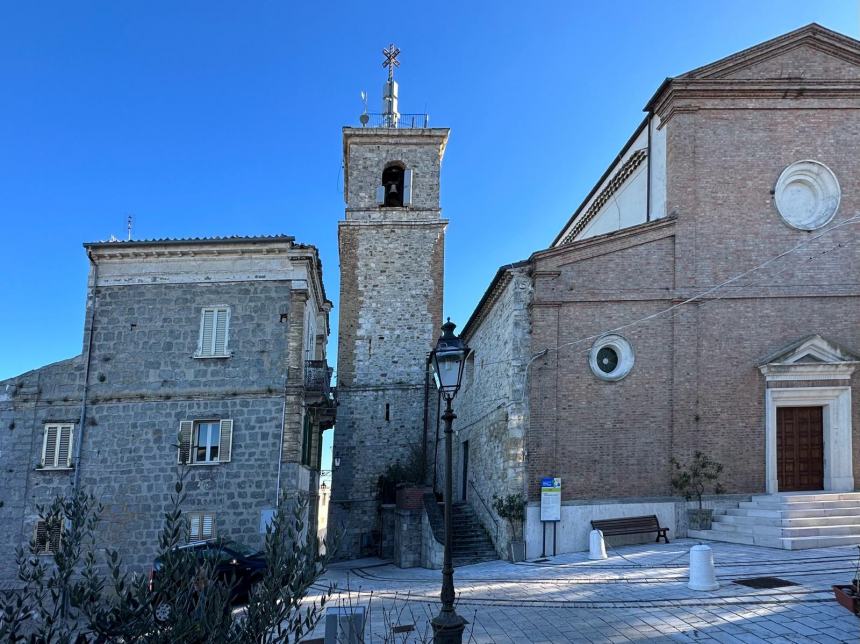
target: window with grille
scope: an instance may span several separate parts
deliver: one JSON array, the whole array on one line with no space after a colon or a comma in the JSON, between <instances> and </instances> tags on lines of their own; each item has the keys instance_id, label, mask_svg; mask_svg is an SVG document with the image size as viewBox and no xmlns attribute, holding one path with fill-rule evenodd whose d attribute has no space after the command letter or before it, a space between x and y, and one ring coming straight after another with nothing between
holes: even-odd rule
<instances>
[{"instance_id":1,"label":"window with grille","mask_svg":"<svg viewBox=\"0 0 860 644\"><path fill-rule=\"evenodd\" d=\"M34 537L36 553L54 555L59 549L60 543L62 536L62 520L58 517L48 520L38 520L34 529Z\"/></svg>"},{"instance_id":2,"label":"window with grille","mask_svg":"<svg viewBox=\"0 0 860 644\"><path fill-rule=\"evenodd\" d=\"M74 424L62 424L52 423L45 425L44 430L42 455L41 460L41 467L47 469L64 469L72 467L73 439Z\"/></svg>"},{"instance_id":3,"label":"window with grille","mask_svg":"<svg viewBox=\"0 0 860 644\"><path fill-rule=\"evenodd\" d=\"M212 464L225 463L231 461L233 420L228 419L208 420L180 421L179 438L178 463L183 464Z\"/></svg>"},{"instance_id":4,"label":"window with grille","mask_svg":"<svg viewBox=\"0 0 860 644\"><path fill-rule=\"evenodd\" d=\"M215 514L207 512L193 512L188 514L189 526L189 541L212 539L215 535Z\"/></svg>"},{"instance_id":5,"label":"window with grille","mask_svg":"<svg viewBox=\"0 0 860 644\"><path fill-rule=\"evenodd\" d=\"M201 313L200 332L196 357L229 357L228 346L228 333L230 313L229 307L219 307L204 308Z\"/></svg>"}]
</instances>

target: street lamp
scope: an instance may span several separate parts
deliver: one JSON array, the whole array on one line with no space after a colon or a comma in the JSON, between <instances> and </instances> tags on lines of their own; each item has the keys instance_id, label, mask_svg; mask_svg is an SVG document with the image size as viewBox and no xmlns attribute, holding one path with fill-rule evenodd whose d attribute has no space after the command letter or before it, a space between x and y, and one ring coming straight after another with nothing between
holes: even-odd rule
<instances>
[{"instance_id":1,"label":"street lamp","mask_svg":"<svg viewBox=\"0 0 860 644\"><path fill-rule=\"evenodd\" d=\"M464 364L468 349L464 341L453 333L455 326L449 319L442 327L442 333L431 355L436 385L446 401L446 407L442 417L445 424L445 458L444 517L445 534L441 597L442 607L440 612L431 622L434 633L434 642L438 644L461 643L466 620L457 614L454 607L455 595L453 577L452 548L452 423L456 417L452 408L452 401L460 387Z\"/></svg>"}]
</instances>

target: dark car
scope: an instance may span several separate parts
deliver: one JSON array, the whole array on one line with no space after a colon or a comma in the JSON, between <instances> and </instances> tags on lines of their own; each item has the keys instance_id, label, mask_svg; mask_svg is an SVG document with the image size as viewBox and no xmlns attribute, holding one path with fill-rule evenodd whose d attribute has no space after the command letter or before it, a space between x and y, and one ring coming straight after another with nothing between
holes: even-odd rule
<instances>
[{"instance_id":1,"label":"dark car","mask_svg":"<svg viewBox=\"0 0 860 644\"><path fill-rule=\"evenodd\" d=\"M239 543L224 539L196 541L177 547L177 550L192 552L200 563L205 562L214 567L214 578L230 587L231 604L246 602L252 586L264 576L267 564L263 552L253 550ZM155 559L150 575L150 589L153 589L154 581L163 565L162 557Z\"/></svg>"}]
</instances>

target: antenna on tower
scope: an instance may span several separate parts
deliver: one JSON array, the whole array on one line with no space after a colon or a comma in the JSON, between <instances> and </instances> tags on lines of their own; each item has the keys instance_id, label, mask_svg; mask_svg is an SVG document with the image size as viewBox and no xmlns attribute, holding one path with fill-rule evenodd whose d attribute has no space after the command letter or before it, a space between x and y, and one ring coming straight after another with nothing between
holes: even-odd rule
<instances>
[{"instance_id":1,"label":"antenna on tower","mask_svg":"<svg viewBox=\"0 0 860 644\"><path fill-rule=\"evenodd\" d=\"M133 217L130 213L127 217L127 236L128 242L132 240Z\"/></svg>"}]
</instances>

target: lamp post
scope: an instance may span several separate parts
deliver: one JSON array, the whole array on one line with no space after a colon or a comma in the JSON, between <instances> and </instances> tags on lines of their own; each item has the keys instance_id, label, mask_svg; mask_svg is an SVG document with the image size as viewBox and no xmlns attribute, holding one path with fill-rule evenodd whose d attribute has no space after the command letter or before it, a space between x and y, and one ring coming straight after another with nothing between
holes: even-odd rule
<instances>
[{"instance_id":1,"label":"lamp post","mask_svg":"<svg viewBox=\"0 0 860 644\"><path fill-rule=\"evenodd\" d=\"M431 621L434 633L434 643L445 644L461 643L466 620L457 614L454 607L455 595L453 578L452 545L452 424L456 416L453 411L452 402L460 387L464 364L468 349L463 340L453 333L455 326L449 319L442 326L442 333L431 355L436 385L446 401L446 407L441 419L444 421L445 449L444 522L445 529L444 556L442 572L441 607L440 613Z\"/></svg>"}]
</instances>

